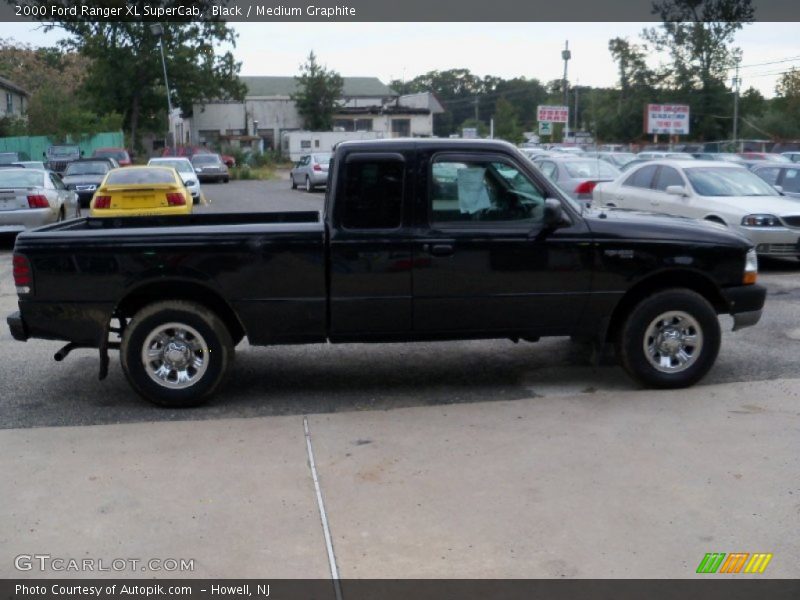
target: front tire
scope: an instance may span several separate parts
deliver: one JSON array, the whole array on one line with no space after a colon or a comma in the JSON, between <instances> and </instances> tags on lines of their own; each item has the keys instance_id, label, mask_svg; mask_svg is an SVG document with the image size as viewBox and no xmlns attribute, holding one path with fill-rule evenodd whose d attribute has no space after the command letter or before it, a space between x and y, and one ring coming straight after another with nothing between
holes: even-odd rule
<instances>
[{"instance_id":1,"label":"front tire","mask_svg":"<svg viewBox=\"0 0 800 600\"><path fill-rule=\"evenodd\" d=\"M716 312L710 303L700 295L688 289L670 289L646 297L635 306L622 326L617 342L617 352L623 367L633 379L647 387L667 389L688 387L703 378L713 365L718 354L721 338L720 327Z\"/></svg>"},{"instance_id":2,"label":"front tire","mask_svg":"<svg viewBox=\"0 0 800 600\"><path fill-rule=\"evenodd\" d=\"M297 184L296 182L293 174L290 174L291 185L291 189L294 190L297 188Z\"/></svg>"},{"instance_id":3,"label":"front tire","mask_svg":"<svg viewBox=\"0 0 800 600\"><path fill-rule=\"evenodd\" d=\"M228 329L214 312L199 304L180 300L153 303L138 311L125 328L120 348L121 365L128 381L141 396L161 406L176 408L196 406L208 400L221 384L234 355L233 344Z\"/></svg>"}]
</instances>

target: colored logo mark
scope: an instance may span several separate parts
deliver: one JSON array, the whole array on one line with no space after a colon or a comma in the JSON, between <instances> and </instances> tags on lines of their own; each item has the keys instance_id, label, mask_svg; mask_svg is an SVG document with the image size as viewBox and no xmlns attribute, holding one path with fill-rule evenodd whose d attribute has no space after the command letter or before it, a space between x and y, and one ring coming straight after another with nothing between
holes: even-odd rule
<instances>
[{"instance_id":1,"label":"colored logo mark","mask_svg":"<svg viewBox=\"0 0 800 600\"><path fill-rule=\"evenodd\" d=\"M730 574L747 573L752 574L763 573L774 555L770 553L731 553L726 555L726 553L707 553L701 561L696 571L697 573L708 574Z\"/></svg>"}]
</instances>

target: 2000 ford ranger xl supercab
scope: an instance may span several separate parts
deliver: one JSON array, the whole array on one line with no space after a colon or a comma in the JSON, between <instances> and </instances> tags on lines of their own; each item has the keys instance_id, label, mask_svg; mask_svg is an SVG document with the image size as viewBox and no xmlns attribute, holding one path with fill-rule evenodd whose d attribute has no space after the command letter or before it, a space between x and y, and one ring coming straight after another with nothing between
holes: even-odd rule
<instances>
[{"instance_id":1,"label":"2000 ford ranger xl supercab","mask_svg":"<svg viewBox=\"0 0 800 600\"><path fill-rule=\"evenodd\" d=\"M74 347L100 348L100 378L107 374L108 348L119 348L124 373L137 392L160 405L186 406L202 402L220 387L237 345L246 335L252 345L508 338L536 341L541 336L571 336L615 343L622 366L644 386L671 388L691 385L704 376L714 363L720 344L719 313L733 314L734 329L757 323L765 300L765 289L755 284L758 264L749 241L719 226L685 219L616 210L585 209L563 195L516 148L503 142L466 140L390 140L342 143L334 154L323 218L316 212L245 214L199 214L177 217L82 218L24 233L17 238L13 260L20 310L7 318L15 339L44 338L70 342L55 355L60 360Z\"/></svg>"}]
</instances>

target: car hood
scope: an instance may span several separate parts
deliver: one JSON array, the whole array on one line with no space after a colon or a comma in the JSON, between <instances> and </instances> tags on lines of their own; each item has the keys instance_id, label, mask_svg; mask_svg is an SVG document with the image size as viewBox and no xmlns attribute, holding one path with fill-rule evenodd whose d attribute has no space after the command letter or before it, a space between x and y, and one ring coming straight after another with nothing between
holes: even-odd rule
<instances>
[{"instance_id":1,"label":"car hood","mask_svg":"<svg viewBox=\"0 0 800 600\"><path fill-rule=\"evenodd\" d=\"M753 244L743 235L720 224L707 221L643 211L611 208L596 209L591 207L583 213L588 225L597 238L619 238L643 240L666 240L678 242L696 242L749 247Z\"/></svg>"},{"instance_id":2,"label":"car hood","mask_svg":"<svg viewBox=\"0 0 800 600\"><path fill-rule=\"evenodd\" d=\"M104 179L105 175L96 175L86 174L84 175L75 175L62 177L62 180L65 185L79 185L92 184L99 185Z\"/></svg>"}]
</instances>

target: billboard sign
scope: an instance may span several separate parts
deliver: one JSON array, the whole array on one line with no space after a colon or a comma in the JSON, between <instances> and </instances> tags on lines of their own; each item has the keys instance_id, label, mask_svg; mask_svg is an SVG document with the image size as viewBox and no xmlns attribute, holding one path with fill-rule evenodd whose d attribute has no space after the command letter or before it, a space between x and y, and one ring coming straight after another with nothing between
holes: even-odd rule
<instances>
[{"instance_id":1,"label":"billboard sign","mask_svg":"<svg viewBox=\"0 0 800 600\"><path fill-rule=\"evenodd\" d=\"M689 135L689 105L661 104L647 104L645 114L645 123L646 133L651 134Z\"/></svg>"},{"instance_id":2,"label":"billboard sign","mask_svg":"<svg viewBox=\"0 0 800 600\"><path fill-rule=\"evenodd\" d=\"M541 122L558 123L567 123L569 116L569 108L565 106L538 105L537 110L537 121Z\"/></svg>"}]
</instances>

